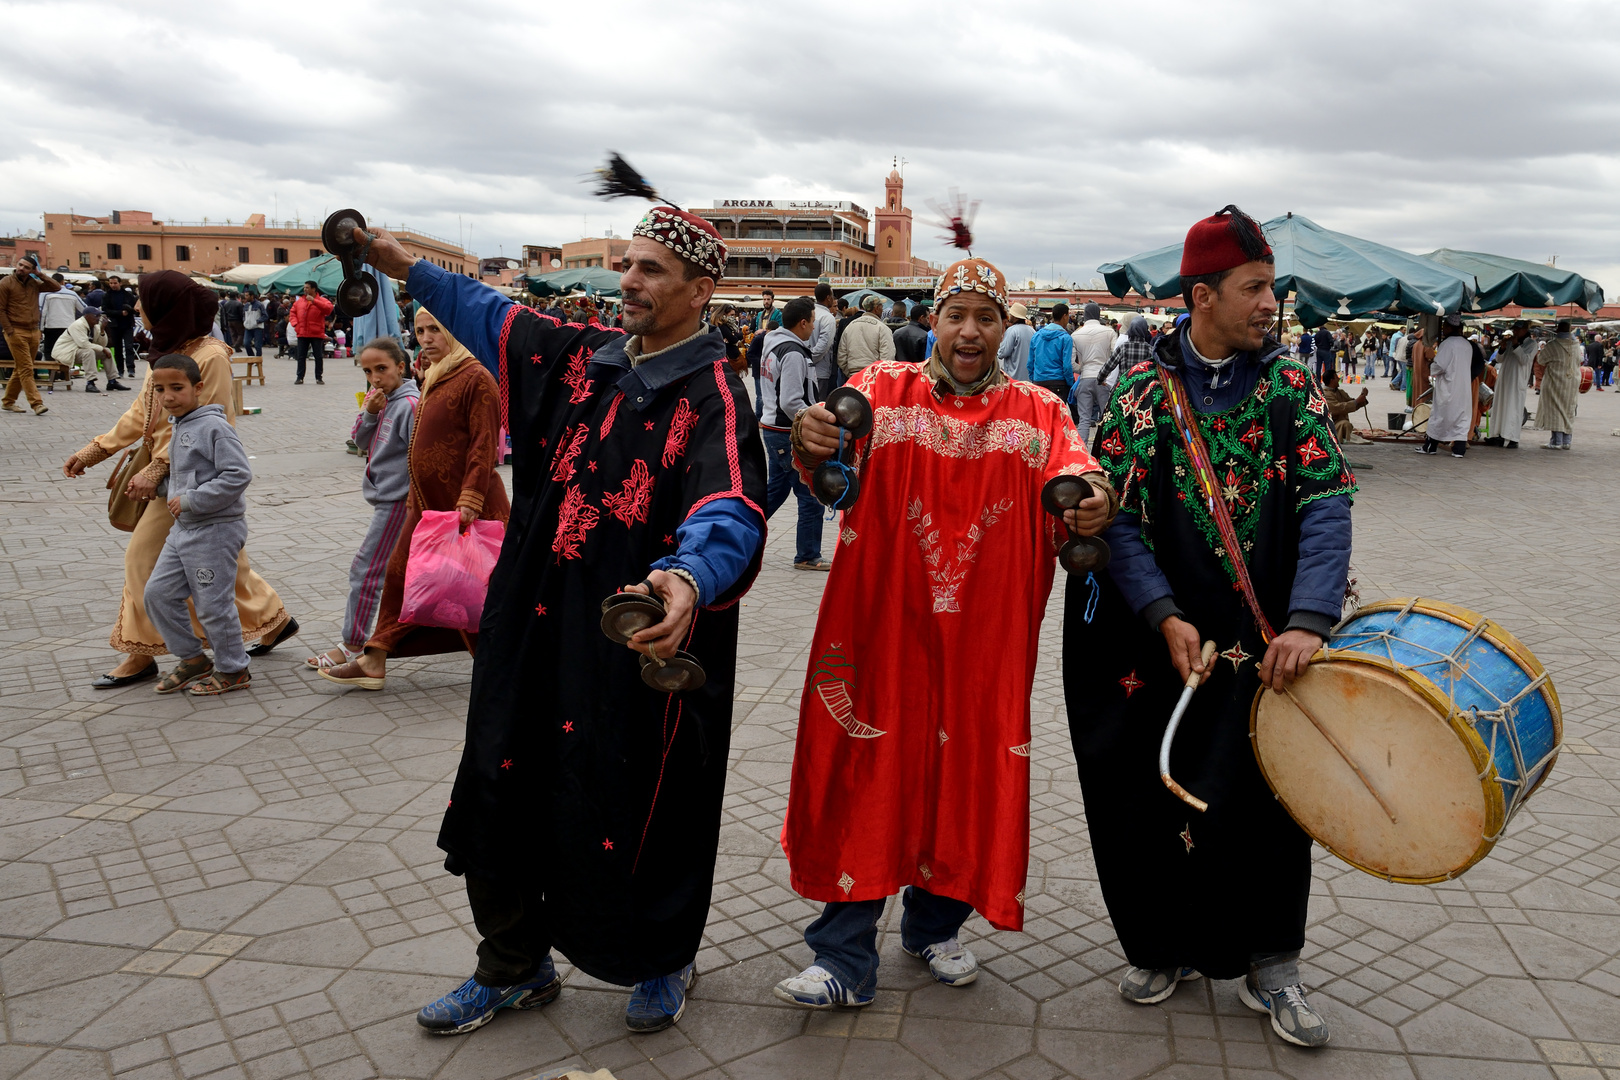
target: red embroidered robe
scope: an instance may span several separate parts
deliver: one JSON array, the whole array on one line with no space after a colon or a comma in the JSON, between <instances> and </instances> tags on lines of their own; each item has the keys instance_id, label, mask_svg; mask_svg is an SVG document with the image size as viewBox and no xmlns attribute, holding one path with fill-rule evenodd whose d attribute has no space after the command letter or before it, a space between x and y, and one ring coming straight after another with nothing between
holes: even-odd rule
<instances>
[{"instance_id":1,"label":"red embroidered robe","mask_svg":"<svg viewBox=\"0 0 1620 1080\"><path fill-rule=\"evenodd\" d=\"M810 899L829 901L883 898L910 884L967 902L1000 929L1021 929L1028 855L1030 698L1042 622L1064 529L1041 508L1040 490L1054 475L1102 472L1081 444L1065 405L1049 392L1028 382L1006 382L971 397L937 392L920 365L891 361L872 364L851 381L874 406L874 428L854 449L862 486L857 504L842 516L838 546L818 617L801 711L783 842L795 889Z\"/></svg>"}]
</instances>

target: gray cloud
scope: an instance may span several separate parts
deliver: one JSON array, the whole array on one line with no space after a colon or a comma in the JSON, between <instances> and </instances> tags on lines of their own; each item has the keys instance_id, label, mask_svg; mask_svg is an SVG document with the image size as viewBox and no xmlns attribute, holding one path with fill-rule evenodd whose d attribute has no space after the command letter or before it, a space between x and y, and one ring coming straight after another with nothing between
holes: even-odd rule
<instances>
[{"instance_id":1,"label":"gray cloud","mask_svg":"<svg viewBox=\"0 0 1620 1080\"><path fill-rule=\"evenodd\" d=\"M318 20L280 19L261 8L186 0L159 5L0 1L14 56L49 57L59 80L13 64L0 71L0 232L37 227L41 210L143 208L177 220L240 218L256 210L312 220L341 204L453 238L460 232L483 254L615 228L627 233L641 207L593 200L581 182L609 147L620 150L677 201L692 205L727 196L837 196L874 206L894 154L907 158L907 200L919 210L954 186L981 202L978 250L1012 274L1089 279L1097 263L1175 241L1192 220L1232 201L1265 218L1293 209L1325 225L1419 252L1446 245L1540 260L1550 255L1620 291L1620 221L1611 194L1620 175L1620 5L1599 2L1278 4L1167 2L1105 13L1065 2L970 8L929 4L613 3L532 11L494 1L325 5ZM920 227L918 254L949 259L933 228Z\"/></svg>"}]
</instances>

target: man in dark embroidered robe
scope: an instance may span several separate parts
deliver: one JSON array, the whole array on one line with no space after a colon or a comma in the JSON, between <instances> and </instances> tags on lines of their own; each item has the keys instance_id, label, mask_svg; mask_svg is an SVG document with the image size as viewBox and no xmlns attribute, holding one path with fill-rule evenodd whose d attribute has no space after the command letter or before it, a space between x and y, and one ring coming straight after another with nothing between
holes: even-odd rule
<instances>
[{"instance_id":1,"label":"man in dark embroidered robe","mask_svg":"<svg viewBox=\"0 0 1620 1080\"><path fill-rule=\"evenodd\" d=\"M1265 333L1276 312L1272 253L1253 221L1231 207L1193 226L1184 249L1181 277L1190 317L1156 343L1154 361L1139 363L1122 377L1098 431L1097 455L1121 495L1121 513L1106 535L1114 554L1094 612L1087 618L1089 592L1070 581L1065 610L1064 673L1068 713L1102 893L1130 965L1119 990L1130 1001L1147 1005L1168 998L1180 980L1198 976L1244 980L1239 993L1250 1007L1270 1014L1278 1035L1299 1045L1322 1045L1328 1025L1307 1003L1298 973L1311 875L1310 840L1275 801L1259 770L1248 737L1250 706L1263 686L1279 690L1300 674L1340 616L1351 543L1350 502L1355 485L1309 370ZM1248 607L1207 497L1201 490L1166 395L1166 370L1181 379L1265 619L1278 633L1267 645ZM1200 814L1168 791L1158 775L1158 749L1165 726L1206 639L1220 649L1181 723L1171 762L1172 775L1210 808Z\"/></svg>"},{"instance_id":2,"label":"man in dark embroidered robe","mask_svg":"<svg viewBox=\"0 0 1620 1080\"><path fill-rule=\"evenodd\" d=\"M417 1020L436 1033L469 1032L504 1007L531 1008L556 998L561 985L549 952L555 946L586 974L634 989L626 1016L631 1031L660 1031L681 1015L709 905L731 724L739 599L757 573L764 535L765 461L754 414L719 334L702 326L701 313L725 267L725 246L706 221L661 205L639 223L623 264L625 333L560 321L514 304L487 287L411 257L380 229L367 259L397 279L497 376L513 451L513 505L506 539L489 587L475 662L464 753L439 839L450 872L464 876L480 941L476 974L459 988L423 1009ZM645 578L664 602L668 616L623 647L608 640L599 628L602 599ZM640 658L651 649L664 658L683 648L705 666L707 684L686 694L657 693L640 679Z\"/></svg>"}]
</instances>

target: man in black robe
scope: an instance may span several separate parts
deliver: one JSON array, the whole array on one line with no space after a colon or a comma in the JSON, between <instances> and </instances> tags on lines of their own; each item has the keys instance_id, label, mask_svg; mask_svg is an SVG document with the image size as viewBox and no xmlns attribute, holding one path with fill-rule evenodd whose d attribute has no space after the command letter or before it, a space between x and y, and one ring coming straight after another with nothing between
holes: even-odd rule
<instances>
[{"instance_id":1,"label":"man in black robe","mask_svg":"<svg viewBox=\"0 0 1620 1080\"><path fill-rule=\"evenodd\" d=\"M1351 547L1350 498L1356 485L1333 436L1325 404L1306 366L1265 333L1276 313L1271 252L1254 221L1232 207L1192 227L1180 272L1190 317L1155 343L1155 356L1123 374L1097 434L1097 455L1121 495L1121 513L1106 535L1115 556L1096 593L1084 579L1070 581L1066 595L1064 657L1066 702L1101 890L1131 968L1119 986L1123 997L1140 1005L1163 1001L1187 978L1243 979L1239 994L1252 1009L1269 1014L1280 1037L1306 1047L1325 1044L1329 1026L1308 1004L1298 972L1311 875L1310 840L1274 799L1260 772L1248 739L1250 706L1264 686L1280 690L1302 673L1340 615ZM1210 806L1201 814L1170 793L1159 779L1158 749L1166 724L1191 671L1206 674L1182 722L1171 760L1171 775ZM1214 492L1203 490L1168 402L1166 380L1178 379L1213 468ZM1255 618L1228 555L1240 547L1263 620ZM1230 542L1213 514L1214 497L1231 511ZM1206 673L1199 656L1205 639L1220 650Z\"/></svg>"},{"instance_id":2,"label":"man in black robe","mask_svg":"<svg viewBox=\"0 0 1620 1080\"><path fill-rule=\"evenodd\" d=\"M380 229L365 257L405 286L497 376L513 452L513 512L480 623L463 757L439 839L450 872L464 876L480 943L474 977L418 1014L421 1025L444 1035L471 1031L504 1007L532 1008L555 999L562 987L549 952L555 946L583 971L606 982L635 986L625 1017L631 1031L661 1031L681 1016L709 906L731 727L739 599L757 573L764 535L765 461L753 411L718 334L700 321L725 265L726 247L707 221L662 205L639 223L623 262L624 332L568 323L517 305L479 283L413 258ZM645 580L665 604L666 618L632 637L629 650L610 641L599 627L602 599L619 590L645 591ZM689 693L657 693L639 677L643 653L669 658L679 648L698 659L707 682Z\"/></svg>"}]
</instances>

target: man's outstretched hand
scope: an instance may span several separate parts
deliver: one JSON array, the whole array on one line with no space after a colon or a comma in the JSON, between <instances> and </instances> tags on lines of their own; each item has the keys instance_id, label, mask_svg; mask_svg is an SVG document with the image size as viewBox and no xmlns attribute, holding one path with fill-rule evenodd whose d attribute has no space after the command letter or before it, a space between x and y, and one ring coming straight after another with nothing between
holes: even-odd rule
<instances>
[{"instance_id":1,"label":"man's outstretched hand","mask_svg":"<svg viewBox=\"0 0 1620 1080\"><path fill-rule=\"evenodd\" d=\"M411 255L387 229L377 227L369 230L355 229L353 234L356 241L364 246L369 238L372 242L364 257L365 261L393 279L403 280L418 257Z\"/></svg>"}]
</instances>

